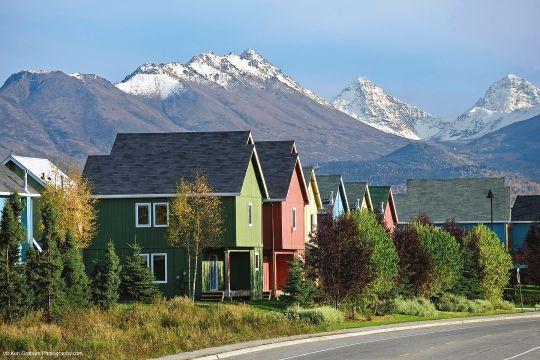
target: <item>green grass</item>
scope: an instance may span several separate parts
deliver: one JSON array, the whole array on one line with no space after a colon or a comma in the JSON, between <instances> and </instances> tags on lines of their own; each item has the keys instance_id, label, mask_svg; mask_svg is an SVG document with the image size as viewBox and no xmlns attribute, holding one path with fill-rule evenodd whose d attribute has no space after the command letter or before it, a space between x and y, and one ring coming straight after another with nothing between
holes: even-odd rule
<instances>
[{"instance_id":1,"label":"green grass","mask_svg":"<svg viewBox=\"0 0 540 360\"><path fill-rule=\"evenodd\" d=\"M406 315L392 315L376 317L370 320L347 321L339 324L314 324L308 320L289 320L282 311L287 307L287 303L276 301L254 301L247 304L239 303L196 303L180 298L149 305L135 304L121 304L110 310L103 310L92 308L79 312L67 312L61 320L56 323L46 323L39 313L33 313L12 324L0 324L0 351L82 351L83 358L98 359L134 359L147 358L246 341L301 334L423 320L431 320L475 316L481 314L455 313L439 312L437 316L432 318ZM506 313L498 311L482 315Z\"/></svg>"}]
</instances>

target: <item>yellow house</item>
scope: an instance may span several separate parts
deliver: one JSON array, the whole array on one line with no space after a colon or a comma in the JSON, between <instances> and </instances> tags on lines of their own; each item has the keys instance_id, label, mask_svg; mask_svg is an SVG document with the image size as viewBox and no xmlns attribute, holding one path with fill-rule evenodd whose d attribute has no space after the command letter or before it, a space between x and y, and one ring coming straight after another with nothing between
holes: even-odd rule
<instances>
[{"instance_id":1,"label":"yellow house","mask_svg":"<svg viewBox=\"0 0 540 360\"><path fill-rule=\"evenodd\" d=\"M322 203L316 179L315 170L313 166L309 166L307 167L303 167L303 171L308 192L309 204L305 206L305 212L304 210L305 217L304 226L305 224L306 243L310 243L311 235L316 229L317 225L317 215L319 211L323 209Z\"/></svg>"}]
</instances>

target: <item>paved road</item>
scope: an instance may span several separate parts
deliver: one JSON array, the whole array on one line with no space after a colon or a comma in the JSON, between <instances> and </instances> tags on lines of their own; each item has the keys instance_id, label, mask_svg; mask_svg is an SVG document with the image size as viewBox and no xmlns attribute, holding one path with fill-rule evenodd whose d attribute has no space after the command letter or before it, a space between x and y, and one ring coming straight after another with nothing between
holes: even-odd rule
<instances>
[{"instance_id":1,"label":"paved road","mask_svg":"<svg viewBox=\"0 0 540 360\"><path fill-rule=\"evenodd\" d=\"M339 339L325 340L252 353L231 358L236 360L251 359L261 360L288 359L306 360L337 359L341 360L350 359L397 359L402 360L415 359L429 359L444 360L448 359L495 360L523 360L540 359L540 319L523 319L521 320L507 320L488 322L484 323L442 326L430 329L409 330L380 334L358 336Z\"/></svg>"}]
</instances>

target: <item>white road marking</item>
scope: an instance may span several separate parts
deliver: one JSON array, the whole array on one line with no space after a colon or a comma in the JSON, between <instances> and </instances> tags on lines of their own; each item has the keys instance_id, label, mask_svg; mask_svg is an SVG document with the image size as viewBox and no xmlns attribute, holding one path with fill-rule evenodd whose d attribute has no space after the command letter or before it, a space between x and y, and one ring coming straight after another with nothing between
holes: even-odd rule
<instances>
[{"instance_id":1,"label":"white road marking","mask_svg":"<svg viewBox=\"0 0 540 360\"><path fill-rule=\"evenodd\" d=\"M514 359L521 356L529 353L533 351L538 350L540 349L540 346L536 346L538 347L533 348L521 353L505 359L503 360L509 360Z\"/></svg>"},{"instance_id":2,"label":"white road marking","mask_svg":"<svg viewBox=\"0 0 540 360\"><path fill-rule=\"evenodd\" d=\"M403 338L434 334L462 330L505 325L521 323L533 322L537 320L527 320L523 321L506 322L494 324L473 326L469 327L463 327L451 329L420 333L400 336L384 339L379 339L368 341L360 342L344 345L333 347L305 353L300 354L288 357L282 358L279 360L287 360L294 359L310 355L344 348L372 343L393 340ZM509 360L540 348L540 346L526 352L504 360Z\"/></svg>"}]
</instances>

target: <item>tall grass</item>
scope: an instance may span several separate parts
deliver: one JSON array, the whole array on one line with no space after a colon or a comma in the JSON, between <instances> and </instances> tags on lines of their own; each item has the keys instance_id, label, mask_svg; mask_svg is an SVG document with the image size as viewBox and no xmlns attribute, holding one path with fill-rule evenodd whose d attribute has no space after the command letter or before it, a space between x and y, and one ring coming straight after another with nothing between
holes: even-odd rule
<instances>
[{"instance_id":1,"label":"tall grass","mask_svg":"<svg viewBox=\"0 0 540 360\"><path fill-rule=\"evenodd\" d=\"M67 312L58 323L50 324L44 322L40 313L34 313L25 317L13 324L0 324L0 351L82 351L84 358L105 359L127 359L146 358L209 347L250 340L327 330L324 325L317 326L307 321L290 321L282 313L261 311L245 305L218 304L198 305L180 298L151 305L141 305L119 306L111 310L89 309L82 312Z\"/></svg>"}]
</instances>

